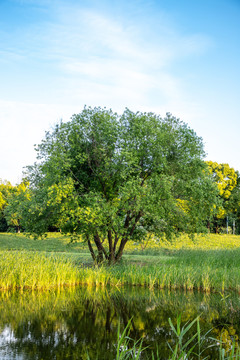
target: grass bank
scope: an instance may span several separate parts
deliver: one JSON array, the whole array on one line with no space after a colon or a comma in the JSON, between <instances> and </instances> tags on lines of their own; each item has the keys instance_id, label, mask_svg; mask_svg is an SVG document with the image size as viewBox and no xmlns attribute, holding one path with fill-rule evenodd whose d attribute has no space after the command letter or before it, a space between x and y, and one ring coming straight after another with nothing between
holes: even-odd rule
<instances>
[{"instance_id":1,"label":"grass bank","mask_svg":"<svg viewBox=\"0 0 240 360\"><path fill-rule=\"evenodd\" d=\"M70 238L53 235L41 240L34 240L22 235L0 234L0 289L25 288L38 289L68 286L74 286L80 284L91 286L122 286L126 285L137 286L143 286L149 288L157 288L195 290L208 292L213 291L222 292L228 290L233 290L240 293L240 236L212 235L208 237L198 237L193 241L183 236L172 243L151 241L144 250L141 244L134 243L129 244L122 262L117 265L110 267L103 266L99 267L92 266L91 258L85 245L77 243L68 246ZM226 242L226 248L222 245Z\"/></svg>"}]
</instances>

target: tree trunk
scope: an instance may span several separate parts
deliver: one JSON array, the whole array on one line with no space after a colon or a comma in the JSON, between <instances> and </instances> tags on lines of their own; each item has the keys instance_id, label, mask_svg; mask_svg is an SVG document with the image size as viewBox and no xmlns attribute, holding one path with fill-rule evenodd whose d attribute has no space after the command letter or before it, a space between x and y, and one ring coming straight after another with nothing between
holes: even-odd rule
<instances>
[{"instance_id":1,"label":"tree trunk","mask_svg":"<svg viewBox=\"0 0 240 360\"><path fill-rule=\"evenodd\" d=\"M114 259L114 254L115 256L114 251L113 244L112 235L112 231L110 230L108 230L108 237L109 253L109 259L108 257L109 264L112 264Z\"/></svg>"},{"instance_id":2,"label":"tree trunk","mask_svg":"<svg viewBox=\"0 0 240 360\"><path fill-rule=\"evenodd\" d=\"M96 245L98 251L98 255L96 261L97 259L97 263L102 263L104 259L104 255L106 260L110 259L109 258L109 257L105 249L102 244L101 240L97 232L94 236L94 241Z\"/></svg>"},{"instance_id":3,"label":"tree trunk","mask_svg":"<svg viewBox=\"0 0 240 360\"><path fill-rule=\"evenodd\" d=\"M114 242L113 251L114 255L115 255L117 243L118 243L119 239L116 233L115 234L115 238Z\"/></svg>"},{"instance_id":4,"label":"tree trunk","mask_svg":"<svg viewBox=\"0 0 240 360\"><path fill-rule=\"evenodd\" d=\"M128 240L129 239L125 238L123 239L122 239L118 250L115 256L115 262L119 261L121 259L123 252L125 246Z\"/></svg>"},{"instance_id":5,"label":"tree trunk","mask_svg":"<svg viewBox=\"0 0 240 360\"><path fill-rule=\"evenodd\" d=\"M100 245L99 237L96 235L94 235L94 241L97 247L98 253L96 260L97 260L97 263L99 263L103 262L103 252L101 248L101 243Z\"/></svg>"},{"instance_id":6,"label":"tree trunk","mask_svg":"<svg viewBox=\"0 0 240 360\"><path fill-rule=\"evenodd\" d=\"M89 236L87 236L87 241L90 252L94 262L96 262L96 256L92 247L92 246Z\"/></svg>"}]
</instances>

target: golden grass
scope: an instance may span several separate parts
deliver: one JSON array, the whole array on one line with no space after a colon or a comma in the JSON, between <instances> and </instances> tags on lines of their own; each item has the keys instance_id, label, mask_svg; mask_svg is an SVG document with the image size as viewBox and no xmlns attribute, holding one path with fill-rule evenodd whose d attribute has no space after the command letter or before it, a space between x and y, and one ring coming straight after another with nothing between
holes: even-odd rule
<instances>
[{"instance_id":1,"label":"golden grass","mask_svg":"<svg viewBox=\"0 0 240 360\"><path fill-rule=\"evenodd\" d=\"M35 289L60 288L66 286L74 286L80 284L89 286L100 287L112 286L112 287L128 285L146 287L150 289L157 288L192 290L206 291L204 292L233 290L240 293L240 236L228 235L197 235L193 241L184 235L169 242L152 238L148 243L147 249L142 250L140 243L129 243L122 263L111 267L104 266L98 267L93 266L85 244L72 245L72 253L65 237L51 235L46 239L36 242L38 251L31 251L35 240L19 235L0 235L0 248L2 243L5 250L0 250L0 289L27 288ZM81 247L81 252L76 252L76 246ZM26 250L9 250L13 248L24 249L24 245Z\"/></svg>"}]
</instances>

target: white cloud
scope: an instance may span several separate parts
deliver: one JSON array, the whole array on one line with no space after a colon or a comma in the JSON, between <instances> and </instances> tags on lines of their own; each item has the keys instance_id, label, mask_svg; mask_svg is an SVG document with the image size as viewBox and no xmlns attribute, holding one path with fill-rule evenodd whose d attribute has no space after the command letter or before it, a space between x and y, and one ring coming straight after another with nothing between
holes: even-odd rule
<instances>
[{"instance_id":1,"label":"white cloud","mask_svg":"<svg viewBox=\"0 0 240 360\"><path fill-rule=\"evenodd\" d=\"M180 34L173 30L169 31L169 25L162 22L160 28L160 33L152 39L147 39L141 27L127 24L118 20L113 20L105 15L88 10L63 7L59 13L59 23L57 28L52 27L52 33L50 37L56 46L54 51L64 54L59 57L59 66L62 72L64 84L64 94L68 100L72 94L71 102L75 103L79 100L90 105L95 102L102 104L112 106L116 104L120 106L141 107L152 103L151 99L154 92L154 97L158 96L160 104L174 104L175 109L179 103L185 109L184 103L189 104L185 87L181 79L172 74L171 67L175 60L206 51L210 45L209 38L199 34L189 36Z\"/></svg>"},{"instance_id":2,"label":"white cloud","mask_svg":"<svg viewBox=\"0 0 240 360\"><path fill-rule=\"evenodd\" d=\"M163 116L168 110L187 121L192 117L199 118L201 106L189 99L189 95L181 78L172 73L171 67L175 60L192 55L199 55L212 46L210 40L201 34L189 35L180 34L161 19L160 23L151 24L151 19L146 20L150 23L140 24L124 18L112 19L110 14L100 13L63 1L55 2L51 9L54 13L54 21L34 24L24 31L22 41L24 47L17 46L7 47L1 51L3 61L14 60L26 67L33 61L37 70L46 67L45 79L51 79L52 83L41 83L40 75L36 74L33 78L26 79L31 86L27 92L20 94L21 98L32 99L27 101L21 101L13 98L8 101L0 99L0 122L1 126L0 141L0 150L2 155L1 166L1 176L13 182L20 181L20 176L23 166L33 163L35 156L33 145L40 142L44 135L44 131L48 129L62 117L66 120L74 113L80 112L84 104L95 106L106 106L120 112L126 107L134 110L159 112ZM39 1L42 5L47 6L47 1ZM24 65L23 58L27 61Z\"/></svg>"}]
</instances>

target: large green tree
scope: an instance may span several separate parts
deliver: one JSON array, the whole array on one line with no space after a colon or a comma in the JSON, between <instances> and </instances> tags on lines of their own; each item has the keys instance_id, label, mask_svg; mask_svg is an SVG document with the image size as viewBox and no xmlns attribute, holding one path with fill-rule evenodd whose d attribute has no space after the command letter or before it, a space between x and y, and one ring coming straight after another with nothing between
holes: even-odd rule
<instances>
[{"instance_id":1,"label":"large green tree","mask_svg":"<svg viewBox=\"0 0 240 360\"><path fill-rule=\"evenodd\" d=\"M164 119L152 113L134 113L127 109L120 116L110 110L99 108L85 108L81 113L73 116L69 122L58 124L52 132L47 132L44 140L37 146L38 162L28 168L27 177L30 184L31 200L26 201L25 220L29 230L41 234L51 226L56 226L64 232L81 235L87 242L94 261L102 261L105 257L111 264L121 258L126 243L132 239L144 239L149 232L159 235L164 234L168 236L181 230L189 233L201 230L203 223L212 212L216 191L212 181L208 175L206 165L203 161L204 153L202 141L187 125L169 114Z\"/></svg>"}]
</instances>

